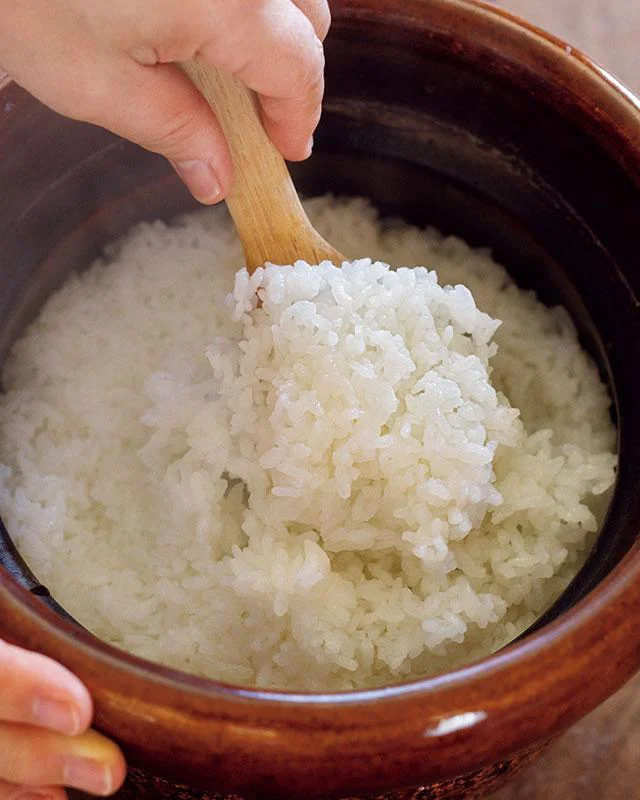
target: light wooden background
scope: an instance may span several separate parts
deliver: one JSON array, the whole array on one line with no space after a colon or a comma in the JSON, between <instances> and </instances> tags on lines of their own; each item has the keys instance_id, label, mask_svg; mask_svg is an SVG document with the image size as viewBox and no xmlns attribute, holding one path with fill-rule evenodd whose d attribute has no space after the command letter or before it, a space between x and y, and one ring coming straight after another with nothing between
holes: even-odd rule
<instances>
[{"instance_id":1,"label":"light wooden background","mask_svg":"<svg viewBox=\"0 0 640 800\"><path fill-rule=\"evenodd\" d=\"M640 0L494 0L494 4L511 11L566 40L571 44L581 49L612 72L636 92L640 92Z\"/></svg>"},{"instance_id":2,"label":"light wooden background","mask_svg":"<svg viewBox=\"0 0 640 800\"><path fill-rule=\"evenodd\" d=\"M640 675L606 704L577 725L556 744L553 749L514 783L496 794L491 800L640 800ZM640 93L640 0L495 0L496 4L525 18L561 37L583 50L636 91ZM599 680L596 673L592 679Z\"/></svg>"}]
</instances>

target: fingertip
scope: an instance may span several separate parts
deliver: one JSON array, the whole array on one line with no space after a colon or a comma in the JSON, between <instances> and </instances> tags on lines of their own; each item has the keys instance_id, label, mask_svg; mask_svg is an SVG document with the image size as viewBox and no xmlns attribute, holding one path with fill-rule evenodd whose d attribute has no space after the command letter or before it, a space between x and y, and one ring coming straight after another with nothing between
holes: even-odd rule
<instances>
[{"instance_id":1,"label":"fingertip","mask_svg":"<svg viewBox=\"0 0 640 800\"><path fill-rule=\"evenodd\" d=\"M78 736L90 727L93 715L93 702L88 690L80 680L65 667L47 656L10 645L3 645L0 654L0 681L4 682L6 689L0 709L0 718L8 721L29 723L68 736Z\"/></svg>"},{"instance_id":2,"label":"fingertip","mask_svg":"<svg viewBox=\"0 0 640 800\"><path fill-rule=\"evenodd\" d=\"M93 720L93 700L87 688L82 681L65 667L43 656L53 669L33 701L33 714L36 722L46 728L68 736L79 736L89 729Z\"/></svg>"},{"instance_id":3,"label":"fingertip","mask_svg":"<svg viewBox=\"0 0 640 800\"><path fill-rule=\"evenodd\" d=\"M301 145L297 144L293 146L288 146L282 154L287 161L294 162L301 162L306 160L312 155L314 144L314 139L312 135L306 142L307 143Z\"/></svg>"},{"instance_id":4,"label":"fingertip","mask_svg":"<svg viewBox=\"0 0 640 800\"><path fill-rule=\"evenodd\" d=\"M127 766L125 758L120 748L116 748L117 752L114 759L114 763L112 773L114 783L113 788L114 792L120 789L123 785L125 783L127 771Z\"/></svg>"},{"instance_id":5,"label":"fingertip","mask_svg":"<svg viewBox=\"0 0 640 800\"><path fill-rule=\"evenodd\" d=\"M280 141L274 140L274 144L286 161L293 162L301 162L306 160L311 156L313 149L313 137L306 140L303 139L293 142L289 140Z\"/></svg>"},{"instance_id":6,"label":"fingertip","mask_svg":"<svg viewBox=\"0 0 640 800\"><path fill-rule=\"evenodd\" d=\"M109 740L105 740L106 749L101 761L105 766L107 779L104 793L107 797L121 789L126 780L127 770L126 761L122 752L118 746L113 742Z\"/></svg>"},{"instance_id":7,"label":"fingertip","mask_svg":"<svg viewBox=\"0 0 640 800\"><path fill-rule=\"evenodd\" d=\"M306 160L313 153L314 139L312 131L316 128L307 125L303 131L299 127L297 131L287 124L273 118L262 107L261 116L263 125L269 137L276 148L287 161L298 162Z\"/></svg>"},{"instance_id":8,"label":"fingertip","mask_svg":"<svg viewBox=\"0 0 640 800\"><path fill-rule=\"evenodd\" d=\"M322 112L321 99L323 95L319 92L305 100L293 99L284 100L261 95L259 99L261 120L266 131L275 146L287 161L304 161L311 155L313 148L313 136L319 124Z\"/></svg>"},{"instance_id":9,"label":"fingertip","mask_svg":"<svg viewBox=\"0 0 640 800\"><path fill-rule=\"evenodd\" d=\"M91 730L83 736L72 742L65 752L65 760L67 768L71 765L77 769L70 770L78 775L77 765L83 765L80 774L84 772L87 765L92 776L98 775L98 782L101 786L100 795L110 795L119 789L124 783L126 779L127 767L124 756L120 748L114 742L98 732ZM72 783L78 788L90 789L85 783L81 787L76 783Z\"/></svg>"},{"instance_id":10,"label":"fingertip","mask_svg":"<svg viewBox=\"0 0 640 800\"><path fill-rule=\"evenodd\" d=\"M215 205L224 199L224 192L216 165L210 160L193 160L175 161L170 159L169 162L194 198L204 205Z\"/></svg>"},{"instance_id":11,"label":"fingertip","mask_svg":"<svg viewBox=\"0 0 640 800\"><path fill-rule=\"evenodd\" d=\"M77 693L75 697L75 707L77 714L77 719L78 733L73 735L80 735L86 732L92 726L94 715L94 707L93 700L91 696L84 686L80 684L82 691Z\"/></svg>"},{"instance_id":12,"label":"fingertip","mask_svg":"<svg viewBox=\"0 0 640 800\"><path fill-rule=\"evenodd\" d=\"M303 157L299 160L305 160L309 158L312 154L314 147L314 137L313 135L307 140L307 144L305 145Z\"/></svg>"},{"instance_id":13,"label":"fingertip","mask_svg":"<svg viewBox=\"0 0 640 800\"><path fill-rule=\"evenodd\" d=\"M225 196L221 195L215 198L203 199L198 198L193 195L194 197L201 205L211 207L217 205L225 200Z\"/></svg>"},{"instance_id":14,"label":"fingertip","mask_svg":"<svg viewBox=\"0 0 640 800\"><path fill-rule=\"evenodd\" d=\"M91 723L91 713L87 712L86 704L79 704L75 701L71 701L47 694L35 696L31 705L31 712L27 714L25 722L33 724L50 731L71 737L77 737L86 732Z\"/></svg>"},{"instance_id":15,"label":"fingertip","mask_svg":"<svg viewBox=\"0 0 640 800\"><path fill-rule=\"evenodd\" d=\"M44 690L44 701L55 708L56 704L61 707L66 706L69 710L71 720L65 731L59 727L48 726L56 730L71 736L81 735L89 729L92 723L94 712L93 700L89 691L80 679L65 667L53 661L47 659L51 665L55 668L55 672L50 676L49 687Z\"/></svg>"}]
</instances>

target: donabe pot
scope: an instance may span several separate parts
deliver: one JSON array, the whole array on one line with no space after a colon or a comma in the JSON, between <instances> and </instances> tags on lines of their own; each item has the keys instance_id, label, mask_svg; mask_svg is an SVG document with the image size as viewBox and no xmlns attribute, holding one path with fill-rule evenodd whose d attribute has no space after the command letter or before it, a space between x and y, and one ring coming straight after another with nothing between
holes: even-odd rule
<instances>
[{"instance_id":1,"label":"donabe pot","mask_svg":"<svg viewBox=\"0 0 640 800\"><path fill-rule=\"evenodd\" d=\"M494 656L442 676L390 688L326 696L247 690L200 679L134 659L97 641L66 616L20 560L4 530L0 552L0 636L58 659L84 680L95 698L97 727L120 743L134 769L123 798L188 796L201 790L245 796L311 798L392 793L393 798L480 796L533 757L535 752L618 689L640 665L640 493L637 488L640 453L640 415L636 401L640 358L640 280L637 245L640 220L640 103L611 77L569 47L491 7L457 0L334 0L334 25L327 45L328 83L325 112L312 161L294 169L299 188L308 195L326 192L368 195L383 211L461 235L474 244L489 245L522 286L535 288L546 303L564 302L611 387L619 433L620 471L610 511L592 557L564 596L528 635ZM98 129L59 118L6 79L0 90L0 360L65 274L95 257L104 244L141 219L166 218L192 204L163 161Z\"/></svg>"}]
</instances>

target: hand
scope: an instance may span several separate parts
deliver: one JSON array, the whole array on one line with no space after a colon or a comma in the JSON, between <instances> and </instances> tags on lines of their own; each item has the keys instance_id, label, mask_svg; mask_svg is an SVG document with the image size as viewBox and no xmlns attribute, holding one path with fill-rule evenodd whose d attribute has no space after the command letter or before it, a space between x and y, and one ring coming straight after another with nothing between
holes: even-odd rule
<instances>
[{"instance_id":1,"label":"hand","mask_svg":"<svg viewBox=\"0 0 640 800\"><path fill-rule=\"evenodd\" d=\"M230 157L220 127L206 102L173 62L184 62L196 57L229 72L259 94L264 124L276 147L289 160L304 160L311 152L313 131L318 123L324 86L322 41L328 31L330 16L327 0L107 0L31 0L24 2L0 1L0 64L17 82L54 110L72 118L97 124L168 158L193 194L200 202L213 203L222 199L232 180Z\"/></svg>"},{"instance_id":2,"label":"hand","mask_svg":"<svg viewBox=\"0 0 640 800\"><path fill-rule=\"evenodd\" d=\"M92 717L92 701L84 685L63 667L46 657L11 646L0 640L0 800L63 800L66 796L62 786L80 789L96 795L105 796L117 790L124 780L125 770L124 758L117 747L99 734L88 730Z\"/></svg>"}]
</instances>

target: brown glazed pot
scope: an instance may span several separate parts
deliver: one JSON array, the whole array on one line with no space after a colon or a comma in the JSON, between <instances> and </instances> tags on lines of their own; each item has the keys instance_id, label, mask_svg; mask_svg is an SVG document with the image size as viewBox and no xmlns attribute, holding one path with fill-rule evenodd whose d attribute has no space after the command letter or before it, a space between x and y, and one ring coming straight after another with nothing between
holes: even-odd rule
<instances>
[{"instance_id":1,"label":"brown glazed pot","mask_svg":"<svg viewBox=\"0 0 640 800\"><path fill-rule=\"evenodd\" d=\"M386 212L433 224L492 248L523 286L533 286L546 302L564 302L612 389L620 435L619 477L610 512L591 559L563 597L529 635L499 653L450 674L385 689L324 696L238 689L158 667L101 644L67 618L21 561L0 525L0 635L59 659L82 678L95 697L97 727L120 742L134 770L124 797L208 797L231 793L243 796L310 798L384 794L390 798L478 797L620 687L640 667L640 493L637 488L640 459L640 415L636 402L640 356L640 275L637 244L640 225L640 103L602 70L560 42L488 6L456 0L334 0L334 26L327 46L328 78L326 109L312 160L295 171L303 192L366 193ZM60 119L6 80L0 91L0 359L51 290L76 266L85 264L108 241L140 218L168 217L191 204L163 161L92 127ZM194 788L178 790L172 780Z\"/></svg>"}]
</instances>

